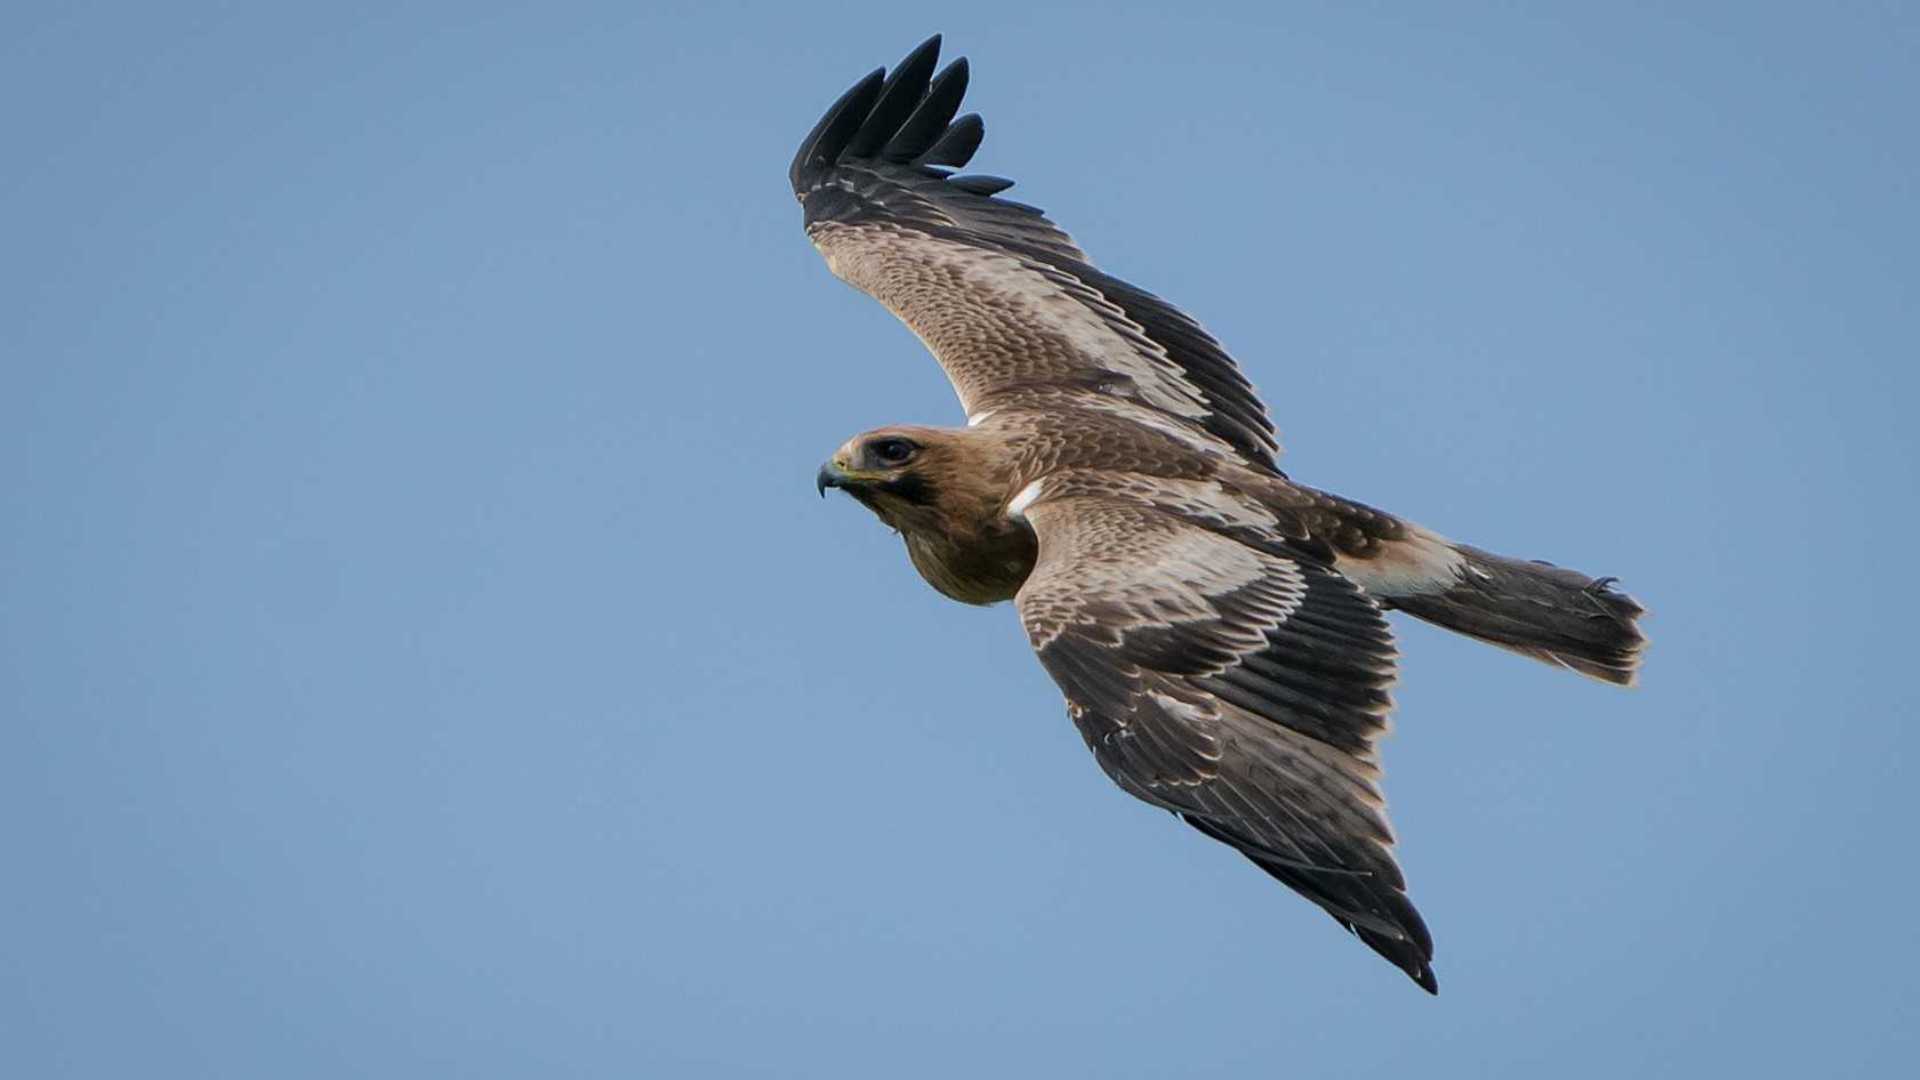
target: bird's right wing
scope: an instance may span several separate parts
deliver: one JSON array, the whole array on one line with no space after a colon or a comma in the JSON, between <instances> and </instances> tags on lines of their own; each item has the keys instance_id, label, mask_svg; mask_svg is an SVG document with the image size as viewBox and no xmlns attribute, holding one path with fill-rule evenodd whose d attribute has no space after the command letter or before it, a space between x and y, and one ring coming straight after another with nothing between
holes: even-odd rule
<instances>
[{"instance_id":1,"label":"bird's right wing","mask_svg":"<svg viewBox=\"0 0 1920 1080\"><path fill-rule=\"evenodd\" d=\"M977 114L954 119L969 78L964 58L934 76L939 40L937 36L913 51L889 76L877 70L851 87L817 124L797 152L789 175L809 236L837 275L879 300L914 331L941 362L969 416L1034 392L1097 394L1129 400L1157 411L1251 460L1270 466L1278 449L1274 427L1247 379L1216 340L1175 306L1095 269L1071 239L1035 208L995 196L1012 182L993 177L949 175L973 157L985 130Z\"/></svg>"},{"instance_id":2,"label":"bird's right wing","mask_svg":"<svg viewBox=\"0 0 1920 1080\"><path fill-rule=\"evenodd\" d=\"M1263 542L1257 506L1206 505L1191 489L1156 497L1150 477L1057 472L1014 501L1038 538L1038 561L1016 601L1032 645L1067 698L1070 713L1103 769L1126 791L1172 811L1204 833L1233 846L1277 878L1309 898L1429 991L1435 990L1431 937L1406 893L1377 781L1375 742L1386 729L1397 652L1377 606L1346 578L1277 542Z\"/></svg>"}]
</instances>

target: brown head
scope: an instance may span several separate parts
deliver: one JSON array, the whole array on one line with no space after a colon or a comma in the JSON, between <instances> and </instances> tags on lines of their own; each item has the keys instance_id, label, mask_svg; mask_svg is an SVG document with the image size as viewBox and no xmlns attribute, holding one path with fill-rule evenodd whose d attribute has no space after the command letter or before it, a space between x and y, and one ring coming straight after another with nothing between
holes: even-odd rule
<instances>
[{"instance_id":1,"label":"brown head","mask_svg":"<svg viewBox=\"0 0 1920 1080\"><path fill-rule=\"evenodd\" d=\"M978 428L943 428L892 426L863 433L844 444L818 472L817 485L823 497L828 487L842 489L903 535L913 564L934 587L950 597L972 603L987 603L1012 597L1032 567L1035 550L1031 531L1005 514L1015 477L1015 453L1005 435Z\"/></svg>"},{"instance_id":2,"label":"brown head","mask_svg":"<svg viewBox=\"0 0 1920 1080\"><path fill-rule=\"evenodd\" d=\"M949 527L943 520L942 509L976 470L958 436L965 433L946 429L901 425L876 429L850 439L818 470L817 487L823 497L827 488L838 488L868 507L887 525L903 532L941 531Z\"/></svg>"}]
</instances>

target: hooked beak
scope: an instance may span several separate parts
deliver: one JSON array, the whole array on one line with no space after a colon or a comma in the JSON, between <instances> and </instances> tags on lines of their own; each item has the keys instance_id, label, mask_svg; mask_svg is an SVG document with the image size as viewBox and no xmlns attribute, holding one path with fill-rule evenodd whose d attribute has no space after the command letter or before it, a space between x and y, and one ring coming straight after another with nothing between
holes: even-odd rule
<instances>
[{"instance_id":1,"label":"hooked beak","mask_svg":"<svg viewBox=\"0 0 1920 1080\"><path fill-rule=\"evenodd\" d=\"M816 477L816 485L818 493L824 498L827 488L841 488L848 477L834 462L830 461L821 466Z\"/></svg>"}]
</instances>

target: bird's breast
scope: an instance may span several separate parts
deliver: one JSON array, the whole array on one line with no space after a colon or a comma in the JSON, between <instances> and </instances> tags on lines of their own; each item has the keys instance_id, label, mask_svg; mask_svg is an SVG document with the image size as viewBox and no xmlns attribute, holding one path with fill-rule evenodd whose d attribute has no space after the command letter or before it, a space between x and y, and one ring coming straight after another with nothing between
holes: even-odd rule
<instances>
[{"instance_id":1,"label":"bird's breast","mask_svg":"<svg viewBox=\"0 0 1920 1080\"><path fill-rule=\"evenodd\" d=\"M945 596L969 604L984 605L1012 599L1031 573L1038 550L1032 532L1010 521L1006 525L963 537L908 532L904 535L913 566L930 585Z\"/></svg>"}]
</instances>

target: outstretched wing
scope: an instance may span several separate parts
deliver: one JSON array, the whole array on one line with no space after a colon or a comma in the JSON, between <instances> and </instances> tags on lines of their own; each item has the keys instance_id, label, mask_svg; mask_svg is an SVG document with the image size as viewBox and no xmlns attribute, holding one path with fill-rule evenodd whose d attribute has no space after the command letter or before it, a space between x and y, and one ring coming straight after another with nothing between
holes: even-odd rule
<instances>
[{"instance_id":1,"label":"outstretched wing","mask_svg":"<svg viewBox=\"0 0 1920 1080\"><path fill-rule=\"evenodd\" d=\"M934 77L939 41L937 35L915 50L889 75L876 70L847 91L808 135L793 161L789 175L809 234L834 273L882 302L912 328L940 361L970 416L1025 388L1065 386L1132 399L1191 424L1255 461L1270 464L1278 449L1273 425L1247 379L1214 338L1174 306L1097 270L1067 236L1034 207L995 197L1012 183L996 177L949 175L972 159L985 130L977 114L955 118L968 80L967 62L959 58Z\"/></svg>"},{"instance_id":2,"label":"outstretched wing","mask_svg":"<svg viewBox=\"0 0 1920 1080\"><path fill-rule=\"evenodd\" d=\"M1375 742L1386 730L1397 653L1378 607L1344 576L1292 552L1283 540L1266 541L1245 507L1194 508L1186 492L1155 499L1146 477L1062 472L1041 481L1018 506L1038 537L1038 562L1016 601L1033 646L1068 700L1069 711L1104 771L1124 789L1236 848L1272 875L1309 898L1429 991L1435 991L1431 937L1405 892L1379 787Z\"/></svg>"}]
</instances>

